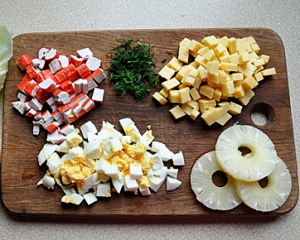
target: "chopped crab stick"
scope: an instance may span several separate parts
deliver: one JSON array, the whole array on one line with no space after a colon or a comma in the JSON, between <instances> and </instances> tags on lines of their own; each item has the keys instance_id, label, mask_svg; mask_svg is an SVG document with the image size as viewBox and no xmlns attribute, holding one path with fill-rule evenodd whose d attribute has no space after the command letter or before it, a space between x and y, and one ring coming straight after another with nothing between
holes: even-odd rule
<instances>
[{"instance_id":1,"label":"chopped crab stick","mask_svg":"<svg viewBox=\"0 0 300 240\"><path fill-rule=\"evenodd\" d=\"M88 48L85 48L77 51L77 55L82 58L88 58L89 56L93 56L93 55L92 51Z\"/></svg>"},{"instance_id":2,"label":"chopped crab stick","mask_svg":"<svg viewBox=\"0 0 300 240\"><path fill-rule=\"evenodd\" d=\"M74 81L80 77L80 76L76 68L73 64L68 65L66 68L63 69L63 70L65 74L66 75L68 80L73 82Z\"/></svg>"},{"instance_id":3,"label":"chopped crab stick","mask_svg":"<svg viewBox=\"0 0 300 240\"><path fill-rule=\"evenodd\" d=\"M58 59L56 58L52 60L48 65L52 74L54 74L60 70L62 69L62 67Z\"/></svg>"},{"instance_id":4,"label":"chopped crab stick","mask_svg":"<svg viewBox=\"0 0 300 240\"><path fill-rule=\"evenodd\" d=\"M39 55L38 53L39 57L39 59L44 59L47 52L48 54L49 50L50 49L45 48L41 48L39 51Z\"/></svg>"},{"instance_id":5,"label":"chopped crab stick","mask_svg":"<svg viewBox=\"0 0 300 240\"><path fill-rule=\"evenodd\" d=\"M33 80L32 80L28 82L27 81L26 87L25 85L24 91L26 94L32 96L30 97L35 97L37 92L39 88L38 84Z\"/></svg>"},{"instance_id":6,"label":"chopped crab stick","mask_svg":"<svg viewBox=\"0 0 300 240\"><path fill-rule=\"evenodd\" d=\"M96 88L95 88L93 92L92 99L94 102L102 103L104 98L104 89Z\"/></svg>"},{"instance_id":7,"label":"chopped crab stick","mask_svg":"<svg viewBox=\"0 0 300 240\"><path fill-rule=\"evenodd\" d=\"M54 82L50 76L49 78L48 78L44 81L38 84L39 87L44 90L48 92L52 92L56 89L56 85L55 80Z\"/></svg>"},{"instance_id":8,"label":"chopped crab stick","mask_svg":"<svg viewBox=\"0 0 300 240\"><path fill-rule=\"evenodd\" d=\"M101 60L92 56L89 56L88 60L87 58L86 64L90 71L94 71L99 68L100 68L102 64Z\"/></svg>"},{"instance_id":9,"label":"chopped crab stick","mask_svg":"<svg viewBox=\"0 0 300 240\"><path fill-rule=\"evenodd\" d=\"M79 67L81 65L85 62L85 59L80 57L80 58L74 55L71 55L69 61L69 63L74 65L75 67Z\"/></svg>"},{"instance_id":10,"label":"chopped crab stick","mask_svg":"<svg viewBox=\"0 0 300 240\"><path fill-rule=\"evenodd\" d=\"M44 69L45 64L45 60L36 58L34 59L32 59L32 65L33 67L37 67L42 70Z\"/></svg>"},{"instance_id":11,"label":"chopped crab stick","mask_svg":"<svg viewBox=\"0 0 300 240\"><path fill-rule=\"evenodd\" d=\"M59 55L58 60L60 63L62 67L63 68L67 67L69 64L69 60L67 56L63 55Z\"/></svg>"},{"instance_id":12,"label":"chopped crab stick","mask_svg":"<svg viewBox=\"0 0 300 240\"><path fill-rule=\"evenodd\" d=\"M77 70L79 74L81 77L81 78L85 79L87 77L91 75L91 73L89 69L86 64L84 64L80 65L78 68L77 66Z\"/></svg>"},{"instance_id":13,"label":"chopped crab stick","mask_svg":"<svg viewBox=\"0 0 300 240\"><path fill-rule=\"evenodd\" d=\"M30 64L31 65L27 65L25 69L26 69L26 72L30 78L34 79L36 78L38 73L34 67Z\"/></svg>"},{"instance_id":14,"label":"chopped crab stick","mask_svg":"<svg viewBox=\"0 0 300 240\"><path fill-rule=\"evenodd\" d=\"M27 66L31 64L31 58L26 54L22 55L17 61L17 63L19 67L22 70L20 71L24 71L26 67Z\"/></svg>"},{"instance_id":15,"label":"chopped crab stick","mask_svg":"<svg viewBox=\"0 0 300 240\"><path fill-rule=\"evenodd\" d=\"M57 50L53 48L50 50L50 51L45 53L45 60L49 62L53 60L54 60L54 59L59 57L59 54Z\"/></svg>"},{"instance_id":16,"label":"chopped crab stick","mask_svg":"<svg viewBox=\"0 0 300 240\"><path fill-rule=\"evenodd\" d=\"M44 70L38 73L36 77L36 81L39 83L40 83L47 79L48 78L53 76L53 75L49 69L45 70Z\"/></svg>"},{"instance_id":17,"label":"chopped crab stick","mask_svg":"<svg viewBox=\"0 0 300 240\"><path fill-rule=\"evenodd\" d=\"M106 78L106 76L104 72L101 68L99 68L95 70L92 74L93 79L99 84Z\"/></svg>"}]
</instances>

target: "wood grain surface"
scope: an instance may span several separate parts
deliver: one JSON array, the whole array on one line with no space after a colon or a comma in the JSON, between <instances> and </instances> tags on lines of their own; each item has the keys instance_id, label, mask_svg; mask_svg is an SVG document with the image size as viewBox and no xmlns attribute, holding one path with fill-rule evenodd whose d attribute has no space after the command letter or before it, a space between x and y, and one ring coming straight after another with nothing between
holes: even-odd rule
<instances>
[{"instance_id":1,"label":"wood grain surface","mask_svg":"<svg viewBox=\"0 0 300 240\"><path fill-rule=\"evenodd\" d=\"M193 217L206 216L278 216L288 213L296 206L298 198L298 184L297 167L288 84L284 46L279 36L271 30L262 28L246 28L244 29L186 29L154 30L119 30L74 32L32 33L19 35L14 38L14 54L9 63L9 70L5 86L3 126L3 138L1 170L1 190L3 203L10 213L20 216L89 217L117 217L186 216ZM255 96L243 110L242 114L233 117L224 127L215 125L207 127L200 117L195 122L186 117L175 121L168 112L171 106L167 104L163 106L159 105L151 96L154 92L160 90L160 86L156 89L151 89L151 93L143 102L134 104L134 98L129 95L122 96L115 91L108 77L100 86L106 90L103 105L97 105L95 109L75 122L75 127L79 127L88 120L92 121L100 131L102 121L107 121L114 124L116 128L122 131L118 119L130 116L143 133L148 125L152 125L153 133L155 140L163 142L174 152L182 150L185 157L186 166L180 167L178 177L182 182L180 188L172 192L166 192L165 183L157 193L152 193L150 197L143 197L130 193L112 194L111 198L105 199L99 198L98 202L90 206L84 202L78 207L63 206L60 200L64 194L57 185L53 191L48 190L42 186L37 187L37 182L44 176L46 168L38 166L37 156L46 139L46 132L42 131L39 136L33 136L31 120L21 115L12 108L12 102L17 100L17 90L16 86L24 74L16 65L16 61L21 55L26 54L33 58L37 57L38 51L41 47L56 48L60 53L68 56L75 54L77 50L88 47L92 50L95 56L102 59L104 71L110 66L110 60L105 56L113 48L120 44L115 39L142 39L144 43L156 43L154 49L158 72L162 68L164 59L168 62L173 56L177 56L179 42L185 37L200 41L208 35L235 37L240 38L253 35L261 48L260 54L266 54L271 56L270 61L266 67L276 67L277 74L262 81L255 90ZM218 136L224 130L237 122L258 127L270 137L274 143L279 156L287 165L292 177L292 192L283 206L271 213L263 213L252 210L243 204L231 211L213 211L208 209L196 200L190 188L190 171L196 159L206 152L213 150ZM251 119L251 113L255 110L267 112L269 122L262 126L256 126Z\"/></svg>"}]
</instances>

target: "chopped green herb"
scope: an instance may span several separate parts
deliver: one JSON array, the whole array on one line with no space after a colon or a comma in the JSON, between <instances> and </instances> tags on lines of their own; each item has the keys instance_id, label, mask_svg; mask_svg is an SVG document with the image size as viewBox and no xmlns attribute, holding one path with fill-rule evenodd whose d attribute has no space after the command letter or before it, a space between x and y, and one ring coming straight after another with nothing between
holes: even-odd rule
<instances>
[{"instance_id":1,"label":"chopped green herb","mask_svg":"<svg viewBox=\"0 0 300 240\"><path fill-rule=\"evenodd\" d=\"M162 63L166 62L166 59L164 59L160 62Z\"/></svg>"},{"instance_id":2,"label":"chopped green herb","mask_svg":"<svg viewBox=\"0 0 300 240\"><path fill-rule=\"evenodd\" d=\"M134 115L134 113L127 112L123 111L116 111L116 114L117 116L122 115Z\"/></svg>"},{"instance_id":3,"label":"chopped green herb","mask_svg":"<svg viewBox=\"0 0 300 240\"><path fill-rule=\"evenodd\" d=\"M132 39L128 39L123 41L122 41L121 45L113 49L112 52L113 56L111 60L111 65L109 69L110 79L114 86L116 90L122 92L123 96L127 92L131 94L135 97L137 101L142 101L150 92L149 86L157 87L158 79L158 73L153 70L156 66L154 59L153 60L154 54L152 50L153 45L147 45L143 44L141 40L137 41L134 45Z\"/></svg>"}]
</instances>

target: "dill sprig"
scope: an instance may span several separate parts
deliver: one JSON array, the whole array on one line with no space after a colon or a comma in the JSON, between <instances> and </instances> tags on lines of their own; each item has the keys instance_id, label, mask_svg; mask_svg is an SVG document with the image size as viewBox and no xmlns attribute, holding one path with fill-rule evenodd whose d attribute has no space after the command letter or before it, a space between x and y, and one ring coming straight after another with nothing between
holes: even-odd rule
<instances>
[{"instance_id":1,"label":"dill sprig","mask_svg":"<svg viewBox=\"0 0 300 240\"><path fill-rule=\"evenodd\" d=\"M154 53L152 50L153 45L147 44L149 45L143 44L141 40L136 41L135 46L132 39L128 39L123 41L122 41L121 45L113 49L112 52L113 56L111 60L111 65L109 69L110 79L114 86L116 90L122 92L122 96L123 95L128 92L134 96L137 101L142 101L150 92L149 86L157 87L158 79L158 74L153 70L156 66L154 59Z\"/></svg>"}]
</instances>

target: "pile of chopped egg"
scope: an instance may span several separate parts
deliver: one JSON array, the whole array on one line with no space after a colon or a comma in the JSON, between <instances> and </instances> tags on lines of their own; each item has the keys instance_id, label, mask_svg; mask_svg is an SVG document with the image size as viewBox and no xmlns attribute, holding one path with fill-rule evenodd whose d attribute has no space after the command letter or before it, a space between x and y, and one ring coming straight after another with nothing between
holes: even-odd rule
<instances>
[{"instance_id":1,"label":"pile of chopped egg","mask_svg":"<svg viewBox=\"0 0 300 240\"><path fill-rule=\"evenodd\" d=\"M99 197L111 197L112 192L120 193L122 189L137 195L139 191L142 197L151 195L151 190L156 193L166 180L166 191L172 191L176 189L181 185L181 181L177 179L178 173L178 167L185 164L182 150L174 154L164 143L154 140L152 133L151 126L147 126L147 131L142 135L131 118L124 118L119 120L125 135L115 129L114 125L108 122L103 122L99 132L91 120L82 125L79 130L69 126L68 131L64 131L66 137L60 144L46 143L41 150L38 156L38 162L41 167L45 163L49 168L44 176L37 184L42 185L49 189L53 189L55 184L59 185L65 194L60 201L78 205L85 199L88 205L97 201ZM168 168L163 163L171 159L173 166Z\"/></svg>"},{"instance_id":2,"label":"pile of chopped egg","mask_svg":"<svg viewBox=\"0 0 300 240\"><path fill-rule=\"evenodd\" d=\"M160 70L159 75L166 81L162 82L162 87L161 91L153 93L153 98L163 105L169 101L173 106L169 111L172 116L177 119L187 115L194 121L199 115L204 121L209 126L215 123L225 125L232 116L241 113L243 106L246 106L255 94L253 90L265 77L276 74L275 68L264 69L269 60L270 56L263 54L259 56L260 47L253 36L242 38L226 37L218 38L213 35L204 38L199 42L193 39L184 38L179 45L178 57L174 57Z\"/></svg>"}]
</instances>

